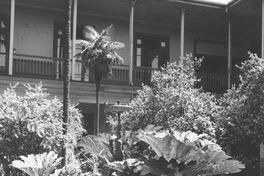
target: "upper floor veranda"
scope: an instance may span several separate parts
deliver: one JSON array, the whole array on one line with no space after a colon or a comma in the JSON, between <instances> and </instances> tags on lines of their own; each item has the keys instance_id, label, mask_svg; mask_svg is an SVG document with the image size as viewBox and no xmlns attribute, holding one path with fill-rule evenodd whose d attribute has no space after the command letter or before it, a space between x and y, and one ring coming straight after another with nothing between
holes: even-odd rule
<instances>
[{"instance_id":1,"label":"upper floor veranda","mask_svg":"<svg viewBox=\"0 0 264 176\"><path fill-rule=\"evenodd\" d=\"M85 25L89 25L100 31L109 25L114 23L115 29L113 40L125 43L126 47L116 52L124 59L124 65L113 67L113 77L104 79L102 83L120 85L128 85L132 82L134 87L140 87L142 83L150 84L152 72L168 62L173 62L178 60L188 52L198 57L204 57L204 61L197 75L203 80L199 83L206 91L223 92L233 83L237 81L238 70L234 66L247 58L247 51L261 53L261 36L263 23L261 16L261 1L248 0L234 1L228 6L193 1L169 0L139 0L135 1L117 0L98 0L94 1L86 0L73 0L72 17L72 42L83 37L82 30ZM64 0L0 0L0 71L1 75L11 75L15 77L37 78L61 80L63 71L62 67L64 48ZM91 73L82 74L83 68L80 60L72 59L71 76L72 81L81 82L93 82L93 77ZM72 55L76 54L81 49L72 44Z\"/></svg>"}]
</instances>

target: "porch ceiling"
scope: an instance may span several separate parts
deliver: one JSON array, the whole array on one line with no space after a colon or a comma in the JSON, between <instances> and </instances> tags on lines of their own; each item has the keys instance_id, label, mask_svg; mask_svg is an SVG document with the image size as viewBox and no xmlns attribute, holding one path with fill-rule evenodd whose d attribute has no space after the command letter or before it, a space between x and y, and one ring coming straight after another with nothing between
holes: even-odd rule
<instances>
[{"instance_id":1,"label":"porch ceiling","mask_svg":"<svg viewBox=\"0 0 264 176\"><path fill-rule=\"evenodd\" d=\"M156 25L162 25L175 28L180 26L181 10L182 8L186 9L186 19L185 24L187 29L192 30L196 29L201 30L218 32L223 33L227 33L227 25L228 17L225 6L221 5L207 7L208 3L204 4L204 3L197 4L187 3L185 2L194 2L194 0L137 0L135 7L135 21L153 24L153 28ZM238 35L241 34L249 34L253 31L261 29L261 0L235 0L230 5L229 9L233 24L233 33ZM114 18L122 20L129 21L130 7L129 0L78 0L78 12L85 15L90 15L99 16L107 18ZM64 0L20 0L15 3L22 6L29 6L34 8L50 9L64 11ZM11 0L0 0L0 4L2 2L9 4Z\"/></svg>"}]
</instances>

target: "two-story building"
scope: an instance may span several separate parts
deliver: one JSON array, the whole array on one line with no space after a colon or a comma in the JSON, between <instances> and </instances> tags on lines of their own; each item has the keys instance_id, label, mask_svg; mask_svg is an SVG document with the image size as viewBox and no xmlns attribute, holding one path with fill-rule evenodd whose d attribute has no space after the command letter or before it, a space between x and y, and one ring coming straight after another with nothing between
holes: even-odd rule
<instances>
[{"instance_id":1,"label":"two-story building","mask_svg":"<svg viewBox=\"0 0 264 176\"><path fill-rule=\"evenodd\" d=\"M263 35L264 27L262 7L264 0L73 0L72 15L72 42L83 37L83 26L89 25L100 31L111 24L115 25L115 32L113 40L125 43L126 47L116 52L124 58L124 65L114 67L112 78L104 78L101 90L101 105L105 102L114 103L119 100L124 104L128 103L137 94L136 90L141 88L142 83L149 84L152 72L168 62L173 62L178 60L187 53L191 53L197 57L204 57L204 61L197 74L202 80L198 86L202 86L206 91L217 92L223 92L232 84L237 82L238 71L235 65L248 58L248 51L255 52L263 56ZM17 91L23 94L22 84L26 83L35 84L42 82L44 86L51 95L55 95L62 99L63 93L62 69L64 45L65 23L65 2L61 0L0 0L0 87L2 92L10 84L21 83ZM79 103L79 107L82 111L87 122L87 128L90 133L94 133L96 124L95 113L95 86L92 74L81 75L82 71L81 62L73 58L71 64L71 76L70 97L71 103ZM108 130L104 113L101 107L100 132ZM80 48L72 44L72 56L81 50Z\"/></svg>"}]
</instances>

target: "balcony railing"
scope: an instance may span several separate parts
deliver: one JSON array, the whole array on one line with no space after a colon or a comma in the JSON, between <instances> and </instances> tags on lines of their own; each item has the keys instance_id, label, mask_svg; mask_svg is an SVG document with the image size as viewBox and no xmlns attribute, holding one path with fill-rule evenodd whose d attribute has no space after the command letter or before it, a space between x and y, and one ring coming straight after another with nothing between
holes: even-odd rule
<instances>
[{"instance_id":1,"label":"balcony railing","mask_svg":"<svg viewBox=\"0 0 264 176\"><path fill-rule=\"evenodd\" d=\"M13 59L13 75L18 76L39 78L52 79L62 79L63 71L63 60L61 59L49 57L32 56L19 54L14 54ZM197 87L203 87L203 90L218 93L223 93L227 88L227 76L223 75L218 75L201 73L197 73L197 77L201 79L201 81L197 83ZM113 72L112 77L103 77L102 83L121 84L129 84L129 65L120 65L118 66L113 66L112 72ZM133 84L136 86L141 86L143 83L149 85L153 74L158 69L143 67L136 67L134 66L132 71L133 77ZM75 66L75 75L73 81L77 81L94 82L94 77L93 72L82 72L85 70L82 65L81 61L77 60ZM4 53L0 53L0 75L7 75L8 71L8 55Z\"/></svg>"},{"instance_id":2,"label":"balcony railing","mask_svg":"<svg viewBox=\"0 0 264 176\"><path fill-rule=\"evenodd\" d=\"M227 89L227 76L225 75L208 74L206 73L197 73L197 78L201 80L196 85L197 87L201 87L207 92L220 93L224 93Z\"/></svg>"}]
</instances>

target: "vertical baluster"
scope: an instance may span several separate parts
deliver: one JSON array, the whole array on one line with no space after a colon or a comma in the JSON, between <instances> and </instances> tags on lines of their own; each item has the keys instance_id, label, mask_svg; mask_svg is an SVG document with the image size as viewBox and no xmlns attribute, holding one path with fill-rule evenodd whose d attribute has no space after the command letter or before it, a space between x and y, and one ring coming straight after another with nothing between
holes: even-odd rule
<instances>
[{"instance_id":1,"label":"vertical baluster","mask_svg":"<svg viewBox=\"0 0 264 176\"><path fill-rule=\"evenodd\" d=\"M18 62L18 72L16 73L21 74L22 73L22 69L23 65L22 60L18 58L17 60Z\"/></svg>"},{"instance_id":2,"label":"vertical baluster","mask_svg":"<svg viewBox=\"0 0 264 176\"><path fill-rule=\"evenodd\" d=\"M44 76L48 76L47 65L47 61L43 61L44 69Z\"/></svg>"},{"instance_id":3,"label":"vertical baluster","mask_svg":"<svg viewBox=\"0 0 264 176\"><path fill-rule=\"evenodd\" d=\"M33 61L31 61L30 70L31 74L35 75L34 74L34 66Z\"/></svg>"}]
</instances>

